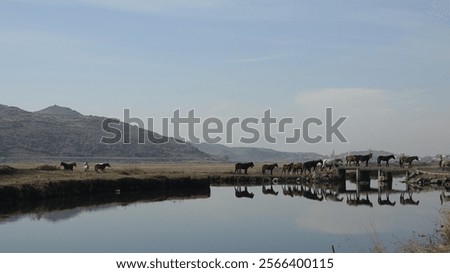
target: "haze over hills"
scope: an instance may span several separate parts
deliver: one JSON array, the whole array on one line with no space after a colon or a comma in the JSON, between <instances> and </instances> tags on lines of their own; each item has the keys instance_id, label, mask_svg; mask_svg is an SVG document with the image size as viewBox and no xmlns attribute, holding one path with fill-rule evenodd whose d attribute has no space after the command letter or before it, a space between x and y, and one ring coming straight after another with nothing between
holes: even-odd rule
<instances>
[{"instance_id":1,"label":"haze over hills","mask_svg":"<svg viewBox=\"0 0 450 273\"><path fill-rule=\"evenodd\" d=\"M16 107L0 105L0 158L10 159L15 158L22 161L35 158L113 158L123 161L202 161L206 160L236 162L299 162L329 157L318 153L308 152L283 152L265 148L249 147L230 147L223 145L202 143L198 144L182 143L172 138L159 135L153 132L140 129L135 126L130 126L130 144L119 143L112 145L100 143L101 138L109 135L101 129L105 117L91 116L84 115L72 109L55 105L36 112L29 112ZM137 137L142 131L154 139L162 139L166 143L155 143L146 139L145 144L138 144ZM365 154L373 152L373 157L371 161L375 161L378 155L393 154L387 151L369 151L350 152L354 154ZM113 128L123 128L124 123L120 122ZM337 158L345 158L346 154L339 154Z\"/></svg>"},{"instance_id":2,"label":"haze over hills","mask_svg":"<svg viewBox=\"0 0 450 273\"><path fill-rule=\"evenodd\" d=\"M311 160L325 157L324 156L316 153L288 152L284 152L278 151L271 149L266 148L246 147L230 147L219 144L215 144L201 143L199 144L194 144L194 147L198 148L199 150L231 162L251 162L249 161L258 162L295 162Z\"/></svg>"},{"instance_id":3,"label":"haze over hills","mask_svg":"<svg viewBox=\"0 0 450 273\"><path fill-rule=\"evenodd\" d=\"M200 160L214 160L211 156L204 153L186 143L179 143L172 138L164 137L152 132L146 132L151 136L166 141L162 144L156 144L146 140L144 144L138 144L138 128L134 126L130 126L130 144L119 143L112 145L103 144L100 141L103 136L109 137L102 129L102 123L105 117L86 116L72 109L55 105L36 112L30 112L14 107L0 105L0 157L7 158L17 158L56 157L67 158L71 157L88 158L123 158L165 161ZM114 127L122 128L123 122Z\"/></svg>"}]
</instances>

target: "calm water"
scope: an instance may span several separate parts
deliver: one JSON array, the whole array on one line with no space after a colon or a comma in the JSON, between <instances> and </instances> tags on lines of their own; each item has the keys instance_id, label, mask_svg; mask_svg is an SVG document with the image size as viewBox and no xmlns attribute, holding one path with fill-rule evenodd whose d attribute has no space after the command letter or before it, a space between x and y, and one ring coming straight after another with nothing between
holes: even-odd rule
<instances>
[{"instance_id":1,"label":"calm water","mask_svg":"<svg viewBox=\"0 0 450 273\"><path fill-rule=\"evenodd\" d=\"M16 212L12 215L2 215L0 219L0 252L330 252L333 244L337 252L370 252L376 242L381 242L386 252L395 252L407 240L418 238L423 234L431 234L436 230L441 210L449 208L450 202L442 205L440 199L440 191L414 193L412 197L415 201L420 200L419 205L400 205L400 192L390 192L390 201L396 201L395 206L380 206L377 201L378 197L377 192L370 193L369 198L373 206L351 206L347 204L345 194L339 195L345 199L341 202L326 200L321 201L311 200L304 197L284 195L282 185L274 185L273 189L279 193L275 196L263 194L261 186L248 188L248 192L255 193L253 198L236 198L234 187L211 187L210 196L202 194L196 197L185 199L178 197L170 200L156 199L144 201L118 202L77 207L72 205L70 209L59 209L51 210L38 206L30 212L24 213ZM393 189L399 191L406 190L404 185L394 181ZM347 189L357 189L355 184L347 183Z\"/></svg>"}]
</instances>

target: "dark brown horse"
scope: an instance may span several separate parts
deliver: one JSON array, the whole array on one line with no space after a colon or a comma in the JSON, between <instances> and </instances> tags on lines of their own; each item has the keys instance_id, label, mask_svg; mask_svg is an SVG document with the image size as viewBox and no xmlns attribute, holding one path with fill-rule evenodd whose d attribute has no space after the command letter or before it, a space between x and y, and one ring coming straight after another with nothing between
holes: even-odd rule
<instances>
[{"instance_id":1,"label":"dark brown horse","mask_svg":"<svg viewBox=\"0 0 450 273\"><path fill-rule=\"evenodd\" d=\"M270 171L270 174L273 175L273 170L276 168L278 168L278 164L276 163L272 164L264 164L262 167L262 173L264 174L267 172L265 171Z\"/></svg>"},{"instance_id":2,"label":"dark brown horse","mask_svg":"<svg viewBox=\"0 0 450 273\"><path fill-rule=\"evenodd\" d=\"M291 173L294 166L294 163L289 163L291 164L284 164L282 168L282 174L289 174Z\"/></svg>"},{"instance_id":3,"label":"dark brown horse","mask_svg":"<svg viewBox=\"0 0 450 273\"><path fill-rule=\"evenodd\" d=\"M63 170L68 170L73 171L73 168L77 166L75 162L69 164L64 162L61 162L60 167L62 166L65 169Z\"/></svg>"},{"instance_id":4,"label":"dark brown horse","mask_svg":"<svg viewBox=\"0 0 450 273\"><path fill-rule=\"evenodd\" d=\"M94 166L95 172L98 172L99 170L103 172L104 170L105 172L106 167L111 167L109 163L99 163Z\"/></svg>"},{"instance_id":5,"label":"dark brown horse","mask_svg":"<svg viewBox=\"0 0 450 273\"><path fill-rule=\"evenodd\" d=\"M389 160L394 159L395 159L395 156L393 155L383 156L379 155L377 159L378 167L381 167L381 162L384 161L386 162L386 167L389 167Z\"/></svg>"},{"instance_id":6,"label":"dark brown horse","mask_svg":"<svg viewBox=\"0 0 450 273\"><path fill-rule=\"evenodd\" d=\"M292 173L295 174L302 174L303 172L303 163L297 163L296 165L295 163L292 169Z\"/></svg>"},{"instance_id":7,"label":"dark brown horse","mask_svg":"<svg viewBox=\"0 0 450 273\"><path fill-rule=\"evenodd\" d=\"M241 170L244 170L245 172L245 174L247 174L247 170L254 167L254 163L253 162L249 162L247 163L236 163L235 166L235 173L234 171L235 175L237 173L241 173Z\"/></svg>"},{"instance_id":8,"label":"dark brown horse","mask_svg":"<svg viewBox=\"0 0 450 273\"><path fill-rule=\"evenodd\" d=\"M399 163L401 168L404 168L404 164L406 163L408 164L408 168L412 168L412 162L415 160L419 161L419 158L416 156L401 156L399 159Z\"/></svg>"}]
</instances>

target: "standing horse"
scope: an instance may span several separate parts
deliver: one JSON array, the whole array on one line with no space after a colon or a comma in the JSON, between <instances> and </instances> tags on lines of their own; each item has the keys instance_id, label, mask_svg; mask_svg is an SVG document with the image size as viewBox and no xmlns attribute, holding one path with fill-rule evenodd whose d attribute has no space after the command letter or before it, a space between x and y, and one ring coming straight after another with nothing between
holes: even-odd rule
<instances>
[{"instance_id":1,"label":"standing horse","mask_svg":"<svg viewBox=\"0 0 450 273\"><path fill-rule=\"evenodd\" d=\"M254 163L253 162L249 162L247 163L236 163L235 166L235 172L234 172L235 174L240 173L241 173L241 170L244 170L246 175L247 173L248 168L252 168L254 167Z\"/></svg>"},{"instance_id":2,"label":"standing horse","mask_svg":"<svg viewBox=\"0 0 450 273\"><path fill-rule=\"evenodd\" d=\"M266 164L262 166L262 174L265 174L266 171L270 171L270 174L273 175L273 170L276 168L278 168L278 164L276 163L272 164Z\"/></svg>"},{"instance_id":3,"label":"standing horse","mask_svg":"<svg viewBox=\"0 0 450 273\"><path fill-rule=\"evenodd\" d=\"M448 160L443 160L442 154L441 156L440 154L440 159L439 166L443 171L445 167L450 167L450 161Z\"/></svg>"},{"instance_id":4,"label":"standing horse","mask_svg":"<svg viewBox=\"0 0 450 273\"><path fill-rule=\"evenodd\" d=\"M360 157L362 156L358 155L349 155L347 156L346 157L346 164L347 166L351 165L352 162L355 162L355 165L358 166L359 166Z\"/></svg>"},{"instance_id":5,"label":"standing horse","mask_svg":"<svg viewBox=\"0 0 450 273\"><path fill-rule=\"evenodd\" d=\"M405 156L401 156L399 159L399 163L401 168L404 168L404 163L406 163L408 164L408 168L412 168L412 162L415 160L419 161L419 158L416 156L409 156L411 157Z\"/></svg>"},{"instance_id":6,"label":"standing horse","mask_svg":"<svg viewBox=\"0 0 450 273\"><path fill-rule=\"evenodd\" d=\"M303 174L303 163L297 163L296 165L295 163L292 169L292 173L295 174Z\"/></svg>"},{"instance_id":7,"label":"standing horse","mask_svg":"<svg viewBox=\"0 0 450 273\"><path fill-rule=\"evenodd\" d=\"M284 164L282 168L282 174L289 174L291 173L294 166L294 163L289 163L291 164Z\"/></svg>"},{"instance_id":8,"label":"standing horse","mask_svg":"<svg viewBox=\"0 0 450 273\"><path fill-rule=\"evenodd\" d=\"M60 167L62 166L65 169L63 170L68 170L73 171L73 168L77 166L75 162L69 164L64 162L61 162Z\"/></svg>"},{"instance_id":9,"label":"standing horse","mask_svg":"<svg viewBox=\"0 0 450 273\"><path fill-rule=\"evenodd\" d=\"M394 159L395 161L395 156L393 155L383 156L379 155L377 159L378 167L381 167L381 162L384 161L386 162L386 167L389 167L389 160Z\"/></svg>"},{"instance_id":10,"label":"standing horse","mask_svg":"<svg viewBox=\"0 0 450 273\"><path fill-rule=\"evenodd\" d=\"M323 160L319 159L321 160L308 161L303 164L303 168L305 171L305 173L307 169L308 170L310 174L312 172L311 170L312 168L314 172L315 171L317 166L319 163L323 165Z\"/></svg>"},{"instance_id":11,"label":"standing horse","mask_svg":"<svg viewBox=\"0 0 450 273\"><path fill-rule=\"evenodd\" d=\"M96 164L94 168L96 173L97 172L99 171L97 170L103 171L107 168L105 167L111 167L109 163L100 163Z\"/></svg>"},{"instance_id":12,"label":"standing horse","mask_svg":"<svg viewBox=\"0 0 450 273\"><path fill-rule=\"evenodd\" d=\"M332 167L337 167L341 165L342 165L342 159L325 159L324 161L323 159L323 164L322 169L326 168L327 167L328 167L330 171Z\"/></svg>"},{"instance_id":13,"label":"standing horse","mask_svg":"<svg viewBox=\"0 0 450 273\"><path fill-rule=\"evenodd\" d=\"M359 158L359 160L362 164L363 162L367 163L365 165L367 168L369 160L372 158L373 154L371 153L366 155L361 155Z\"/></svg>"}]
</instances>

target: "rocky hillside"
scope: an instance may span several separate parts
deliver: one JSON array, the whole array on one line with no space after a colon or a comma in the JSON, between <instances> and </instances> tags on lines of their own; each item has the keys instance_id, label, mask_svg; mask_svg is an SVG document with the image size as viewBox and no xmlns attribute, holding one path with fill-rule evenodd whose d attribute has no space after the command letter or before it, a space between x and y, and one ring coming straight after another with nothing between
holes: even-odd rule
<instances>
[{"instance_id":1,"label":"rocky hillside","mask_svg":"<svg viewBox=\"0 0 450 273\"><path fill-rule=\"evenodd\" d=\"M4 160L11 158L18 158L23 159L41 157L49 157L68 158L72 157L83 158L114 158L137 159L161 161L207 160L215 159L189 144L176 142L173 138L164 138L168 142L164 144L156 144L148 141L144 144L138 144L137 138L139 128L131 126L131 144L125 144L121 142L117 144L107 145L100 142L101 137L111 137L101 129L102 123L105 117L87 116L68 108L57 106L52 106L37 112L30 112L14 107L0 105L0 157ZM122 128L123 122L116 126ZM162 137L155 134L158 139ZM149 135L154 136L150 131Z\"/></svg>"}]
</instances>

